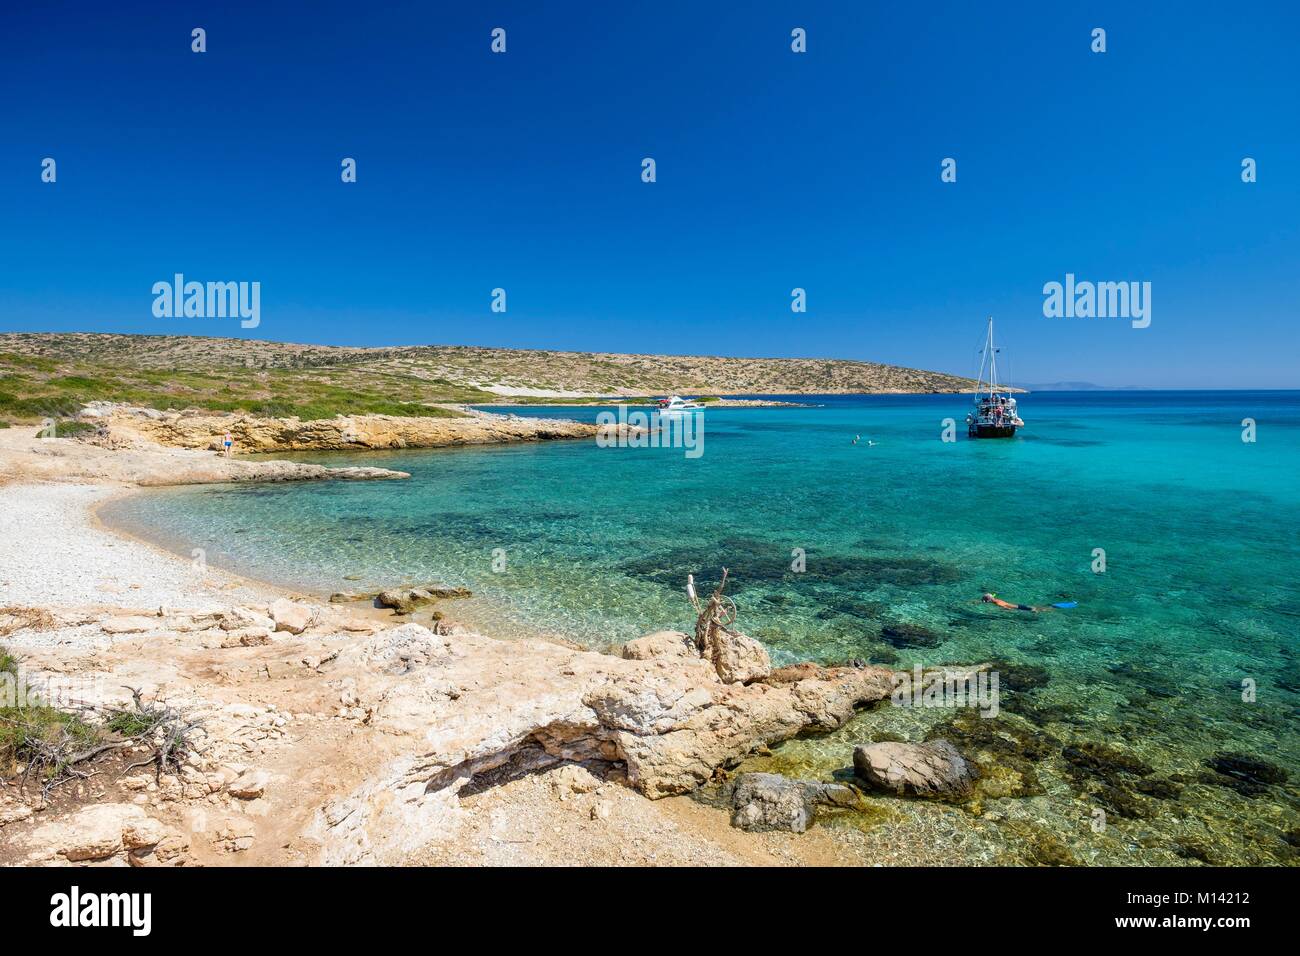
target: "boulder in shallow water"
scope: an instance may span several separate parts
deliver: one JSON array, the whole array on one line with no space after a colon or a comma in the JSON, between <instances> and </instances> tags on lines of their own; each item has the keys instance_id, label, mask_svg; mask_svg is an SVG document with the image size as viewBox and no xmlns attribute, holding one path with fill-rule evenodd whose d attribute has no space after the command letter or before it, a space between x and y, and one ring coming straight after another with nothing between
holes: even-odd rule
<instances>
[{"instance_id":1,"label":"boulder in shallow water","mask_svg":"<svg viewBox=\"0 0 1300 956\"><path fill-rule=\"evenodd\" d=\"M408 614L423 606L439 600L471 597L472 593L469 589L460 587L445 587L438 585L422 585L418 586L405 586L386 589L377 595L378 604L395 609L400 614Z\"/></svg>"},{"instance_id":2,"label":"boulder in shallow water","mask_svg":"<svg viewBox=\"0 0 1300 956\"><path fill-rule=\"evenodd\" d=\"M877 788L905 795L951 799L964 797L970 793L976 776L976 770L948 740L934 740L922 744L889 742L880 742L856 747L853 756L854 769L857 776Z\"/></svg>"},{"instance_id":3,"label":"boulder in shallow water","mask_svg":"<svg viewBox=\"0 0 1300 956\"><path fill-rule=\"evenodd\" d=\"M739 776L727 786L727 795L733 810L731 825L748 831L779 830L801 833L813 822L815 805L854 807L860 804L860 797L850 788L842 785L790 779L777 774L763 773L746 773Z\"/></svg>"}]
</instances>

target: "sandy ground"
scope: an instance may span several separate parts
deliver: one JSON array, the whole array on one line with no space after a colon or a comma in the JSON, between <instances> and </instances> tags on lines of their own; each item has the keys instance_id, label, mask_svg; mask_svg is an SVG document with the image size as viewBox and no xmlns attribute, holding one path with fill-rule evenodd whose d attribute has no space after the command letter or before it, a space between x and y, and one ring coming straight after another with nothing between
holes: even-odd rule
<instances>
[{"instance_id":1,"label":"sandy ground","mask_svg":"<svg viewBox=\"0 0 1300 956\"><path fill-rule=\"evenodd\" d=\"M386 757L387 740L353 720L339 717L337 692L311 672L283 669L286 653L281 645L215 649L186 635L162 632L106 636L94 615L158 614L158 608L194 610L267 603L282 595L276 589L191 563L98 525L91 509L126 489L116 484L10 482L0 485L0 605L38 606L61 614L66 623L49 631L19 632L5 641L38 666L111 686L166 687L212 711L226 730L224 761L235 769L266 767L272 779L264 798L242 802L217 793L197 801L168 801L151 792L130 794L108 775L81 790L83 802L132 800L190 837L194 864L299 865L316 863L319 849L304 834L320 808L366 779ZM617 782L601 782L593 789L569 788L561 769L525 776L462 798L454 826L410 856L411 865L768 865L862 863L861 850L826 827L803 834L750 834L730 828L727 813L682 796L652 802ZM3 842L22 847L49 813L69 810L65 805L3 828ZM341 631L325 638L319 653L356 636ZM251 844L232 850L231 833L256 832ZM30 860L28 853L0 853L0 864Z\"/></svg>"}]
</instances>

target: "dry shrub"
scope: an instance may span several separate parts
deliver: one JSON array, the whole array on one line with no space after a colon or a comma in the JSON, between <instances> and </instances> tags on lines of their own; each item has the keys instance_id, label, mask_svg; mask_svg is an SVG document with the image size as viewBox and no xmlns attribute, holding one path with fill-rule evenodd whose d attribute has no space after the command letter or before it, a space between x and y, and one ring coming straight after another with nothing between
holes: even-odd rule
<instances>
[{"instance_id":1,"label":"dry shrub","mask_svg":"<svg viewBox=\"0 0 1300 956\"><path fill-rule=\"evenodd\" d=\"M58 626L58 620L47 609L15 605L0 606L0 637L5 637L22 630L49 630Z\"/></svg>"}]
</instances>

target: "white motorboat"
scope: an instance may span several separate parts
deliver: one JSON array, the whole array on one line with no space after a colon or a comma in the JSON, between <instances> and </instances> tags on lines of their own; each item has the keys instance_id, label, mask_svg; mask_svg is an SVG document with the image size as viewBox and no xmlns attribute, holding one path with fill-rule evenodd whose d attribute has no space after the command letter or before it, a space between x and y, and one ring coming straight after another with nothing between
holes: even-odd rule
<instances>
[{"instance_id":1,"label":"white motorboat","mask_svg":"<svg viewBox=\"0 0 1300 956\"><path fill-rule=\"evenodd\" d=\"M656 404L656 409L662 414L668 414L699 410L704 409L704 405L691 399L685 399L679 396L670 396L672 397L659 400Z\"/></svg>"}]
</instances>

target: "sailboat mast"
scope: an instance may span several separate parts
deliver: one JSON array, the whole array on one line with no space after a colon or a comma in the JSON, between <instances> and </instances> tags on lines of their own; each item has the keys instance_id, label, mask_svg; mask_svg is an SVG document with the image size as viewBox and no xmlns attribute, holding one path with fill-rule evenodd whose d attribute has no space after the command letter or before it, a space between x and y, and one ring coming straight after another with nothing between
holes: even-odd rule
<instances>
[{"instance_id":1,"label":"sailboat mast","mask_svg":"<svg viewBox=\"0 0 1300 956\"><path fill-rule=\"evenodd\" d=\"M998 376L996 362L996 348L994 347L993 328L993 320L990 316L988 328L987 347L990 358L990 370L989 393L991 397L998 382Z\"/></svg>"}]
</instances>

